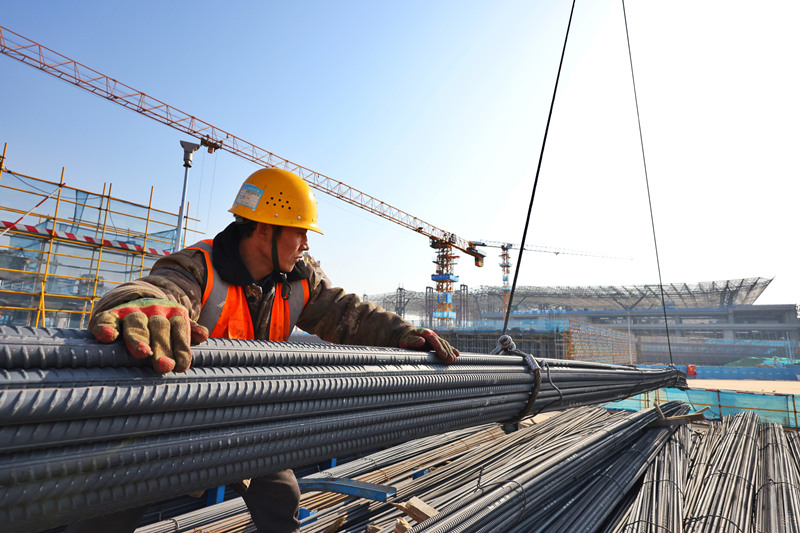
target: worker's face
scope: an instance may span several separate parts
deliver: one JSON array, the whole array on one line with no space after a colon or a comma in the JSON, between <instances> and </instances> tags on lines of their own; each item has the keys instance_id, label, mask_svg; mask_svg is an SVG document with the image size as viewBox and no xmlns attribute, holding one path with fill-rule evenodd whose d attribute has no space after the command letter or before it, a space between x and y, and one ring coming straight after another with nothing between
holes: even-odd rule
<instances>
[{"instance_id":1,"label":"worker's face","mask_svg":"<svg viewBox=\"0 0 800 533\"><path fill-rule=\"evenodd\" d=\"M294 267L295 263L303 260L303 252L309 249L306 229L287 227L283 227L277 242L278 260L280 267L283 272L290 272Z\"/></svg>"}]
</instances>

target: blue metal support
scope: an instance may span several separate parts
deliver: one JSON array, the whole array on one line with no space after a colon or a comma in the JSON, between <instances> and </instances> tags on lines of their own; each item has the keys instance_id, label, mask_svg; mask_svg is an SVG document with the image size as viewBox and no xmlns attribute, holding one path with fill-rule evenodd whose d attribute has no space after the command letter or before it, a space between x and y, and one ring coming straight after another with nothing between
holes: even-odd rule
<instances>
[{"instance_id":1,"label":"blue metal support","mask_svg":"<svg viewBox=\"0 0 800 533\"><path fill-rule=\"evenodd\" d=\"M315 510L311 511L304 507L300 507L298 517L299 520L303 520L317 513L317 510Z\"/></svg>"},{"instance_id":2,"label":"blue metal support","mask_svg":"<svg viewBox=\"0 0 800 533\"><path fill-rule=\"evenodd\" d=\"M209 489L206 492L206 505L209 506L224 502L225 486L221 486Z\"/></svg>"},{"instance_id":3,"label":"blue metal support","mask_svg":"<svg viewBox=\"0 0 800 533\"><path fill-rule=\"evenodd\" d=\"M319 491L324 492L331 492L349 495L381 502L385 502L388 498L396 493L396 488L390 486L377 484L342 478L299 478L298 482L301 492Z\"/></svg>"}]
</instances>

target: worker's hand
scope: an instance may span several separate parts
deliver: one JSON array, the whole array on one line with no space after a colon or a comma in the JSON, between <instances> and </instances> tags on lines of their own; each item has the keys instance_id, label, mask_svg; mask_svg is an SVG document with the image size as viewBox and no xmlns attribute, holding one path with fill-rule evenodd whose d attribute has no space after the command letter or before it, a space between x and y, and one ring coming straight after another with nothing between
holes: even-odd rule
<instances>
[{"instance_id":1,"label":"worker's hand","mask_svg":"<svg viewBox=\"0 0 800 533\"><path fill-rule=\"evenodd\" d=\"M189 319L188 311L181 305L166 299L137 299L96 314L90 320L89 329L98 341L106 343L113 342L121 333L128 351L136 358L151 358L154 369L161 374L172 371L182 372L190 368L192 356L189 343L196 344L207 340L209 330Z\"/></svg>"},{"instance_id":2,"label":"worker's hand","mask_svg":"<svg viewBox=\"0 0 800 533\"><path fill-rule=\"evenodd\" d=\"M445 340L440 337L432 330L423 328L419 328L408 333L401 338L398 347L417 350L432 350L442 360L449 363L455 362L460 352L452 346Z\"/></svg>"}]
</instances>

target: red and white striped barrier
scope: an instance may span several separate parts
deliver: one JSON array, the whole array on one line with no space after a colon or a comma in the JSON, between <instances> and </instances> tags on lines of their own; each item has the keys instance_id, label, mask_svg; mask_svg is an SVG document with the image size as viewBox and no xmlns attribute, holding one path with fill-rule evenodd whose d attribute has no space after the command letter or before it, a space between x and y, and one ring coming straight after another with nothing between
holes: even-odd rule
<instances>
[{"instance_id":1,"label":"red and white striped barrier","mask_svg":"<svg viewBox=\"0 0 800 533\"><path fill-rule=\"evenodd\" d=\"M143 246L105 239L99 239L94 237L66 232L62 232L44 228L23 224L19 224L6 221L2 221L3 226L8 230L37 235L55 237L65 240L101 246L100 245L132 252L145 252L152 255L166 256L172 253L168 250L160 250L149 247L145 248Z\"/></svg>"}]
</instances>

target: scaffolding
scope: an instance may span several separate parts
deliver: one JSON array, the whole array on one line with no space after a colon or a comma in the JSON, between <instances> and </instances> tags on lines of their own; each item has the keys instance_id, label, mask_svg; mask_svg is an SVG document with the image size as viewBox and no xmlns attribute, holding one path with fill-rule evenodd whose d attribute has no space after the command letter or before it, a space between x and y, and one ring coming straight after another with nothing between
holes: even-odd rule
<instances>
[{"instance_id":1,"label":"scaffolding","mask_svg":"<svg viewBox=\"0 0 800 533\"><path fill-rule=\"evenodd\" d=\"M565 349L565 358L579 360L607 363L624 364L632 364L637 362L636 349L637 338L633 335L616 329L572 319L569 319L562 333L563 342Z\"/></svg>"},{"instance_id":2,"label":"scaffolding","mask_svg":"<svg viewBox=\"0 0 800 533\"><path fill-rule=\"evenodd\" d=\"M152 207L153 187L147 205L139 204L113 197L111 184L104 183L102 193L91 192L65 185L63 167L59 181L51 181L11 171L6 168L6 145L0 160L0 324L17 326L85 328L96 300L116 285L139 278L146 274L158 258L168 255L173 248L176 235L177 214ZM188 223L196 224L199 220L187 217L183 233L193 240L199 232L188 227Z\"/></svg>"},{"instance_id":3,"label":"scaffolding","mask_svg":"<svg viewBox=\"0 0 800 533\"><path fill-rule=\"evenodd\" d=\"M620 364L637 364L637 340L636 336L617 329L593 324L577 320L567 320L544 320L533 322L520 329L512 328L507 331L512 337L518 349L538 357ZM469 328L439 329L437 333L462 351L476 353L489 353L495 348L502 329L502 321L491 323L485 322Z\"/></svg>"}]
</instances>

